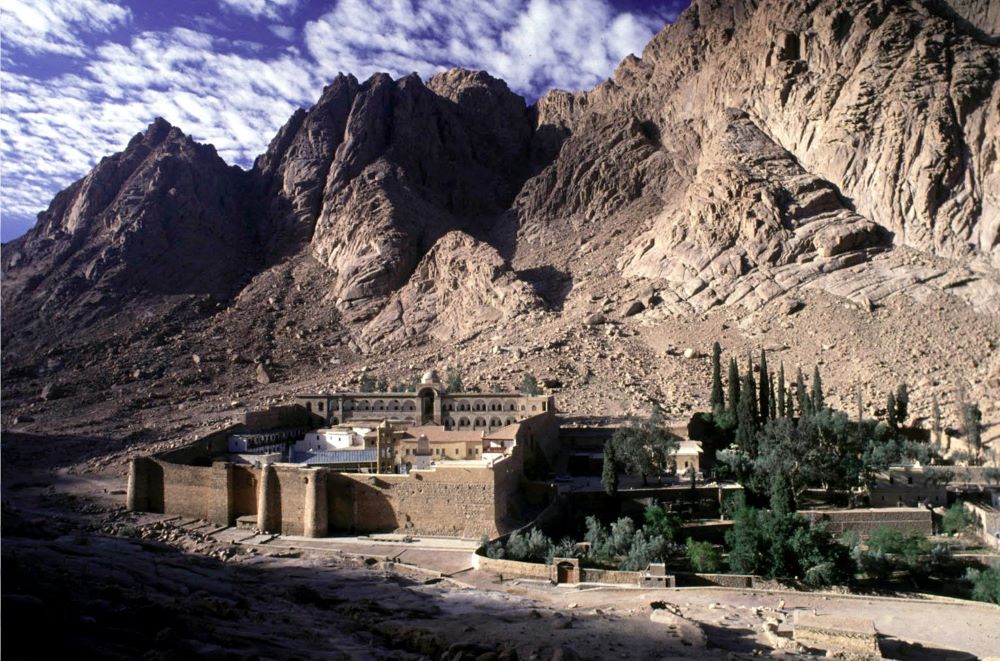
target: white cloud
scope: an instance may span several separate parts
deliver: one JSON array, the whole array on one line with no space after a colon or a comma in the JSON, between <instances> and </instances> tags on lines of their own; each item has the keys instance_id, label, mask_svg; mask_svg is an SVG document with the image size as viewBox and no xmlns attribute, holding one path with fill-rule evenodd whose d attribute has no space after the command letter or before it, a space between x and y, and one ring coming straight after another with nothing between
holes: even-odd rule
<instances>
[{"instance_id":1,"label":"white cloud","mask_svg":"<svg viewBox=\"0 0 1000 661\"><path fill-rule=\"evenodd\" d=\"M0 17L0 29L3 35L5 51L15 47L32 54L50 53L77 56L82 56L86 49L81 36L89 34L103 34L128 23L131 17L131 11L117 2L102 0L5 0Z\"/></svg>"},{"instance_id":2,"label":"white cloud","mask_svg":"<svg viewBox=\"0 0 1000 661\"><path fill-rule=\"evenodd\" d=\"M673 16L657 12L646 14L617 11L607 0L498 0L490 4L472 0L408 2L397 0L342 0L329 12L305 26L306 47L328 77L339 71L351 71L363 78L382 69L399 76L415 71L426 77L449 65L485 69L508 82L513 89L529 96L536 96L551 88L586 89L602 81L627 54L640 52L647 41Z\"/></svg>"},{"instance_id":3,"label":"white cloud","mask_svg":"<svg viewBox=\"0 0 1000 661\"><path fill-rule=\"evenodd\" d=\"M277 19L281 15L295 12L300 0L220 0L220 5L225 9L257 18Z\"/></svg>"}]
</instances>

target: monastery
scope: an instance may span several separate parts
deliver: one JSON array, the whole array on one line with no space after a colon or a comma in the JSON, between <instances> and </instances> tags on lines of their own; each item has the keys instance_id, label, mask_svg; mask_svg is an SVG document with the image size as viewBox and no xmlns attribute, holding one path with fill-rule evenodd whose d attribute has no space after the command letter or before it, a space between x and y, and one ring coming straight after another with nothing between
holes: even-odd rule
<instances>
[{"instance_id":1,"label":"monastery","mask_svg":"<svg viewBox=\"0 0 1000 661\"><path fill-rule=\"evenodd\" d=\"M263 532L316 537L339 532L384 532L395 531L474 538L503 534L517 526L524 505L522 484L526 465L553 462L558 452L559 432L553 397L513 393L448 393L433 369L424 375L415 393L342 393L301 395L290 405L247 413L245 421L175 450L133 460L129 478L128 509L168 513L207 520L220 525L252 527Z\"/></svg>"}]
</instances>

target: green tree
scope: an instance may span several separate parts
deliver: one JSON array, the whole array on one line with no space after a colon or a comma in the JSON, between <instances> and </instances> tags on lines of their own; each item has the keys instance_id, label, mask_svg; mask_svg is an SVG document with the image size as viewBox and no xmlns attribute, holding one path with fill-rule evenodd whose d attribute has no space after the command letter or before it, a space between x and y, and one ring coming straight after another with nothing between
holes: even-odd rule
<instances>
[{"instance_id":1,"label":"green tree","mask_svg":"<svg viewBox=\"0 0 1000 661\"><path fill-rule=\"evenodd\" d=\"M722 566L722 558L720 553L714 545L705 541L695 541L689 537L686 542L686 553L691 566L695 572L704 573L714 573L719 571Z\"/></svg>"},{"instance_id":2,"label":"green tree","mask_svg":"<svg viewBox=\"0 0 1000 661\"><path fill-rule=\"evenodd\" d=\"M610 440L605 443L604 450L604 456L601 480L605 490L608 495L613 496L617 494L619 479L618 477L620 468L615 455L615 444Z\"/></svg>"},{"instance_id":3,"label":"green tree","mask_svg":"<svg viewBox=\"0 0 1000 661\"><path fill-rule=\"evenodd\" d=\"M739 401L737 411L737 424L735 438L735 442L739 449L752 459L755 457L755 429L752 405L754 398L754 391L750 384L748 375L744 375L744 382L741 386L739 394Z\"/></svg>"},{"instance_id":4,"label":"green tree","mask_svg":"<svg viewBox=\"0 0 1000 661\"><path fill-rule=\"evenodd\" d=\"M740 376L736 359L732 357L729 364L727 385L728 391L727 395L729 417L734 424L737 417L737 412L740 395Z\"/></svg>"},{"instance_id":5,"label":"green tree","mask_svg":"<svg viewBox=\"0 0 1000 661\"><path fill-rule=\"evenodd\" d=\"M722 382L721 371L721 347L719 343L715 342L712 348L712 388L710 398L711 409L714 416L719 417L725 411L725 405Z\"/></svg>"},{"instance_id":6,"label":"green tree","mask_svg":"<svg viewBox=\"0 0 1000 661\"><path fill-rule=\"evenodd\" d=\"M825 408L825 401L819 367L817 364L814 368L812 387L812 410L817 413Z\"/></svg>"},{"instance_id":7,"label":"green tree","mask_svg":"<svg viewBox=\"0 0 1000 661\"><path fill-rule=\"evenodd\" d=\"M645 486L649 475L666 472L674 460L679 441L664 427L662 410L655 406L649 418L640 421L634 420L628 426L618 428L610 440L614 446L613 454L619 464L628 474L641 475Z\"/></svg>"},{"instance_id":8,"label":"green tree","mask_svg":"<svg viewBox=\"0 0 1000 661\"><path fill-rule=\"evenodd\" d=\"M653 505L645 508L643 517L644 521L643 528L648 538L661 537L667 541L672 542L676 540L681 527L681 520L679 515L672 511L665 510L662 506Z\"/></svg>"},{"instance_id":9,"label":"green tree","mask_svg":"<svg viewBox=\"0 0 1000 661\"><path fill-rule=\"evenodd\" d=\"M897 416L897 410L896 399L893 393L891 392L887 394L886 411L886 423L893 434L897 433L899 428Z\"/></svg>"},{"instance_id":10,"label":"green tree","mask_svg":"<svg viewBox=\"0 0 1000 661\"><path fill-rule=\"evenodd\" d=\"M374 392L376 387L376 381L374 377L368 374L363 374L360 380L359 389L360 392L365 393Z\"/></svg>"},{"instance_id":11,"label":"green tree","mask_svg":"<svg viewBox=\"0 0 1000 661\"><path fill-rule=\"evenodd\" d=\"M972 596L974 600L986 602L1000 605L1000 567L993 567L982 571L976 570L972 570L967 575L973 582Z\"/></svg>"},{"instance_id":12,"label":"green tree","mask_svg":"<svg viewBox=\"0 0 1000 661\"><path fill-rule=\"evenodd\" d=\"M971 513L965 508L961 502L956 502L946 510L942 518L942 529L945 534L954 534L960 532L973 525L975 520Z\"/></svg>"},{"instance_id":13,"label":"green tree","mask_svg":"<svg viewBox=\"0 0 1000 661\"><path fill-rule=\"evenodd\" d=\"M462 371L460 367L450 367L446 373L446 380L445 384L446 392L453 393L463 392L465 390L462 378Z\"/></svg>"},{"instance_id":14,"label":"green tree","mask_svg":"<svg viewBox=\"0 0 1000 661\"><path fill-rule=\"evenodd\" d=\"M934 441L939 444L942 442L942 423L940 405L937 395L935 393L932 403L932 429L934 436Z\"/></svg>"},{"instance_id":15,"label":"green tree","mask_svg":"<svg viewBox=\"0 0 1000 661\"><path fill-rule=\"evenodd\" d=\"M375 387L377 392L388 392L389 388L387 378L383 375L378 378L377 382Z\"/></svg>"},{"instance_id":16,"label":"green tree","mask_svg":"<svg viewBox=\"0 0 1000 661\"><path fill-rule=\"evenodd\" d=\"M777 383L777 409L779 417L792 417L786 413L785 382L785 377L783 364L783 360L779 365L779 371Z\"/></svg>"},{"instance_id":17,"label":"green tree","mask_svg":"<svg viewBox=\"0 0 1000 661\"><path fill-rule=\"evenodd\" d=\"M908 411L909 397L907 384L905 382L898 385L895 397L896 402L896 417L897 423L903 423L908 416Z\"/></svg>"},{"instance_id":18,"label":"green tree","mask_svg":"<svg viewBox=\"0 0 1000 661\"><path fill-rule=\"evenodd\" d=\"M541 390L538 384L536 377L532 374L528 373L524 377L520 385L520 393L530 396L537 396L541 394Z\"/></svg>"},{"instance_id":19,"label":"green tree","mask_svg":"<svg viewBox=\"0 0 1000 661\"><path fill-rule=\"evenodd\" d=\"M769 406L768 417L772 420L779 418L783 413L779 414L777 406L777 400L775 388L774 373L769 374L768 386L769 392Z\"/></svg>"},{"instance_id":20,"label":"green tree","mask_svg":"<svg viewBox=\"0 0 1000 661\"><path fill-rule=\"evenodd\" d=\"M982 428L981 421L982 415L978 405L972 403L968 403L963 406L963 421L966 433L967 442L977 464L981 462L982 444Z\"/></svg>"},{"instance_id":21,"label":"green tree","mask_svg":"<svg viewBox=\"0 0 1000 661\"><path fill-rule=\"evenodd\" d=\"M811 406L811 402L807 392L801 367L797 367L796 383L795 387L796 391L797 405L800 419L806 417L809 413Z\"/></svg>"},{"instance_id":22,"label":"green tree","mask_svg":"<svg viewBox=\"0 0 1000 661\"><path fill-rule=\"evenodd\" d=\"M756 380L754 376L754 368L751 357L748 353L748 369L746 374L744 384L741 385L741 391L744 387L749 390L750 398L749 398L751 410L751 419L755 424L760 421L759 399Z\"/></svg>"},{"instance_id":23,"label":"green tree","mask_svg":"<svg viewBox=\"0 0 1000 661\"><path fill-rule=\"evenodd\" d=\"M770 395L770 387L771 379L768 371L766 359L766 353L764 349L761 349L759 372L760 381L759 386L759 417L762 421L768 419L771 410Z\"/></svg>"}]
</instances>

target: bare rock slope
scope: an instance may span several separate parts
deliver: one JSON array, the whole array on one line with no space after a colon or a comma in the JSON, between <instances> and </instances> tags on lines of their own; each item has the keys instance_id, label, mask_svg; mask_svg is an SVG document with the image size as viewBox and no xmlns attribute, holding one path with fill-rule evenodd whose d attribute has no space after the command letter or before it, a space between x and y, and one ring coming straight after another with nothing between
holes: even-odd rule
<instances>
[{"instance_id":1,"label":"bare rock slope","mask_svg":"<svg viewBox=\"0 0 1000 661\"><path fill-rule=\"evenodd\" d=\"M489 378L516 383L521 370L550 370L568 385L560 398L566 408L629 412L652 400L700 397L677 385L697 377L691 368L654 367L677 349L667 330L706 344L709 329L734 345L788 350L787 342L888 329L923 318L939 319L924 344L970 347L945 378L928 379L926 395L960 386L988 402L986 420L1000 411L1000 373L991 355L1000 344L1000 16L994 3L977 0L762 0L697 0L637 56L626 57L612 78L587 92L552 91L531 106L486 72L452 70L429 79L338 76L311 109L296 111L248 173L225 165L214 153L160 120L55 199L31 232L3 248L3 328L8 412L35 410L31 396L53 372L54 354L84 371L64 370L62 378L111 388L151 358L129 347L155 347L156 372L181 389L195 383L245 394L255 388L253 364L261 364L287 385L325 377L317 386L349 383L390 346L410 357L412 369L461 361ZM938 368L943 356L906 345L875 368L885 380L922 378ZM863 359L845 342L829 344L829 363L851 367L829 385L848 387ZM230 359L189 364L191 346L229 353ZM823 312L846 298L851 309L886 315L879 320ZM807 307L782 327L768 322L767 310L797 310ZM242 351L227 337L238 330L249 335ZM903 327L885 351L909 340Z\"/></svg>"}]
</instances>

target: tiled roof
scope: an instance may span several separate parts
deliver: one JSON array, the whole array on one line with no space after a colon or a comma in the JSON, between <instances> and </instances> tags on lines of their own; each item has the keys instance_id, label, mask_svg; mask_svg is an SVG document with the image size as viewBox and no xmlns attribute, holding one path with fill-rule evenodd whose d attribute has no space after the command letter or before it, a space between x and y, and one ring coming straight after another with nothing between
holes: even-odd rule
<instances>
[{"instance_id":1,"label":"tiled roof","mask_svg":"<svg viewBox=\"0 0 1000 661\"><path fill-rule=\"evenodd\" d=\"M453 442L473 442L480 441L483 436L483 431L467 431L447 430L445 427L437 425L425 425L408 428L402 440L411 440L419 438L422 435L426 435L428 439L431 443Z\"/></svg>"},{"instance_id":2,"label":"tiled roof","mask_svg":"<svg viewBox=\"0 0 1000 661\"><path fill-rule=\"evenodd\" d=\"M514 440L520 427L520 423L514 423L502 427L486 435L486 439L505 440Z\"/></svg>"},{"instance_id":3,"label":"tiled roof","mask_svg":"<svg viewBox=\"0 0 1000 661\"><path fill-rule=\"evenodd\" d=\"M377 458L377 449L366 449L364 450L348 450L317 452L296 452L292 459L293 463L303 463L307 465L332 465L343 464L374 463Z\"/></svg>"}]
</instances>

